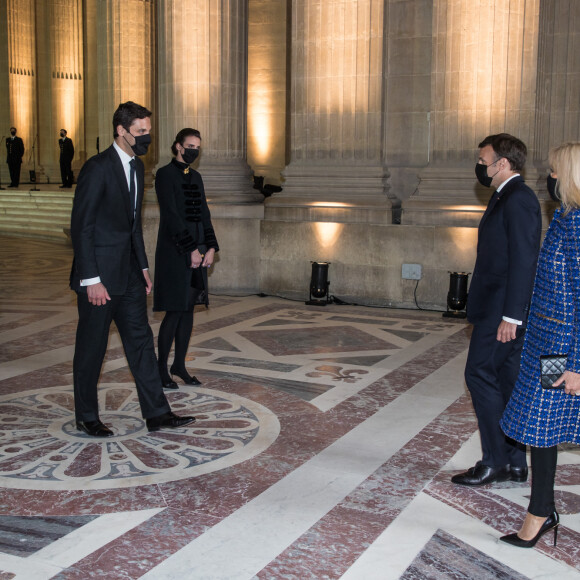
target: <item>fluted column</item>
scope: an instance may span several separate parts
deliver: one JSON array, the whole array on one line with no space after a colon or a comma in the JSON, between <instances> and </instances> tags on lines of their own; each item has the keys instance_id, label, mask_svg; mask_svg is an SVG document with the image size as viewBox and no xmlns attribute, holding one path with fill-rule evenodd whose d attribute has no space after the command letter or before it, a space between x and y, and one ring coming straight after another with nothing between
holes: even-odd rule
<instances>
[{"instance_id":1,"label":"fluted column","mask_svg":"<svg viewBox=\"0 0 580 580\"><path fill-rule=\"evenodd\" d=\"M159 72L159 119L160 165L167 163L171 156L170 147L177 132L184 127L197 128L202 134L202 153L199 166L208 196L214 202L242 203L261 202L263 197L252 188L251 171L246 161L247 49L248 0L184 0L178 7L169 0L158 0L158 24L160 53Z\"/></svg>"},{"instance_id":2,"label":"fluted column","mask_svg":"<svg viewBox=\"0 0 580 580\"><path fill-rule=\"evenodd\" d=\"M534 180L533 155L535 129L537 44L540 0L478 0L467 2L460 0L435 0L433 5L432 102L429 123L430 146L427 166L421 173L417 194L403 203L403 223L450 223L458 225L472 225L479 220L483 206L489 198L489 190L476 187L473 168L477 158L477 145L486 135L503 132L511 133L524 141L529 149L529 161L526 168L528 178Z\"/></svg>"},{"instance_id":3,"label":"fluted column","mask_svg":"<svg viewBox=\"0 0 580 580\"><path fill-rule=\"evenodd\" d=\"M384 160L382 103L383 37L384 1L380 0L329 0L322 2L315 0L296 0L292 5L291 77L290 98L290 162L284 171L285 182L283 191L267 201L267 214L273 218L277 206L310 206L314 202L327 202L340 208L332 218L340 221L354 219L354 207L389 209L387 182L388 173Z\"/></svg>"},{"instance_id":4,"label":"fluted column","mask_svg":"<svg viewBox=\"0 0 580 580\"><path fill-rule=\"evenodd\" d=\"M49 0L37 3L37 35L39 67L38 80L38 114L39 118L38 135L38 152L39 164L50 183L58 183L61 179L59 161L60 150L58 146L59 130L64 127L75 144L75 167L79 166L81 160L85 158L84 111L83 19L82 0Z\"/></svg>"},{"instance_id":5,"label":"fluted column","mask_svg":"<svg viewBox=\"0 0 580 580\"><path fill-rule=\"evenodd\" d=\"M18 135L24 140L25 154L23 160L21 179L22 183L28 181L28 170L34 167L34 160L31 154L37 128L36 91L37 64L36 55L35 0L7 0L8 60L8 85L5 89L9 96L9 108L10 114L8 127L2 129L8 134L9 125L14 125L18 131Z\"/></svg>"},{"instance_id":6,"label":"fluted column","mask_svg":"<svg viewBox=\"0 0 580 580\"><path fill-rule=\"evenodd\" d=\"M566 141L580 141L580 60L578 56L580 48L580 3L575 0L543 0L540 7L539 51L538 60L537 105L535 152L535 164L544 176L550 148Z\"/></svg>"},{"instance_id":7,"label":"fluted column","mask_svg":"<svg viewBox=\"0 0 580 580\"><path fill-rule=\"evenodd\" d=\"M99 134L101 151L110 145L113 137L112 116L119 103L131 100L152 110L154 114L152 118L153 128L158 127L158 114L156 107L154 87L156 62L155 49L154 0L99 0L97 7L98 102L99 116ZM152 169L156 161L155 145L144 158L147 169ZM175 7L176 13L181 11Z\"/></svg>"},{"instance_id":8,"label":"fluted column","mask_svg":"<svg viewBox=\"0 0 580 580\"><path fill-rule=\"evenodd\" d=\"M216 265L210 274L210 288L219 291L257 291L259 287L260 259L260 221L263 216L263 195L252 188L251 171L246 160L247 58L247 34L248 0L184 0L177 5L169 0L157 0L159 60L158 74L160 166L166 164L171 157L170 147L177 132L186 126L198 129L202 137L202 154L195 166L202 175L220 248ZM151 215L157 203L146 208Z\"/></svg>"}]
</instances>

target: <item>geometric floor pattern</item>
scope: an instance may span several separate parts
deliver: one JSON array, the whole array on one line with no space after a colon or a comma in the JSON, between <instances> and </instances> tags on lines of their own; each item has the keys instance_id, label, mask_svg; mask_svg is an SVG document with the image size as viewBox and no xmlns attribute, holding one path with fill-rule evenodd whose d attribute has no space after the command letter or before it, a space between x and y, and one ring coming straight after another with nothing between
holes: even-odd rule
<instances>
[{"instance_id":1,"label":"geometric floor pattern","mask_svg":"<svg viewBox=\"0 0 580 580\"><path fill-rule=\"evenodd\" d=\"M422 579L468 578L473 579L580 578L580 454L575 446L561 447L556 482L557 504L562 521L556 547L546 535L532 551L499 544L499 536L517 529L526 511L530 484L507 482L471 489L450 484L450 475L471 465L481 456L476 423L462 377L471 328L463 321L444 319L436 312L329 305L323 308L275 298L210 296L211 308L197 311L187 366L203 383L201 387L183 386L167 394L173 409L197 416L195 426L149 434L142 420L118 335L112 330L100 384L101 414L116 436L98 442L74 430L72 407L72 361L77 312L73 294L67 288L71 251L70 245L3 237L0 248L0 579L144 578L149 579ZM152 329L156 335L163 315L149 312Z\"/></svg>"}]
</instances>

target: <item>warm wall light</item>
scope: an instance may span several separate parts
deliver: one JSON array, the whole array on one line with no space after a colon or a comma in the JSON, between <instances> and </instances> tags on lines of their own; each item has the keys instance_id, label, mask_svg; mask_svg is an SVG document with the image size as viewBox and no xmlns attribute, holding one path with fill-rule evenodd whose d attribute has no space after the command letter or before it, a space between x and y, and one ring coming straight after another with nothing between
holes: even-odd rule
<instances>
[{"instance_id":1,"label":"warm wall light","mask_svg":"<svg viewBox=\"0 0 580 580\"><path fill-rule=\"evenodd\" d=\"M315 207L339 208L343 208L350 207L353 205L341 202L315 201L317 202L312 202L308 205Z\"/></svg>"},{"instance_id":2,"label":"warm wall light","mask_svg":"<svg viewBox=\"0 0 580 580\"><path fill-rule=\"evenodd\" d=\"M339 237L344 224L331 222L317 222L313 224L318 242L321 247L325 249L333 246Z\"/></svg>"},{"instance_id":3,"label":"warm wall light","mask_svg":"<svg viewBox=\"0 0 580 580\"><path fill-rule=\"evenodd\" d=\"M260 165L264 165L268 163L272 144L272 136L273 132L272 123L272 93L269 87L257 90L249 96L248 117L248 123L249 135L253 136L255 140L253 143L255 160Z\"/></svg>"}]
</instances>

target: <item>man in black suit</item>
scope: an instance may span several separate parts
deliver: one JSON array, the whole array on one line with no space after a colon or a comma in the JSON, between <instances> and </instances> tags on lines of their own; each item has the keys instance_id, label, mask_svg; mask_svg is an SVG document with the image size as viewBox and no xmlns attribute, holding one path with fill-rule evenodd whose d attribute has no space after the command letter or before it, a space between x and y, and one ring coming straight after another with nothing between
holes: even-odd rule
<instances>
[{"instance_id":1,"label":"man in black suit","mask_svg":"<svg viewBox=\"0 0 580 580\"><path fill-rule=\"evenodd\" d=\"M130 369L134 377L142 413L150 432L166 427L179 427L196 421L193 417L179 417L172 413L163 391L154 349L153 335L148 323L146 297L152 289L142 232L141 212L144 190L144 166L137 156L145 154L150 142L151 112L132 101L120 104L113 117L114 143L102 153L88 160L79 173L71 218L71 235L74 251L74 259L71 274L71 288L76 291L79 317L73 365L76 428L94 437L109 437L114 434L99 418L97 384L107 346L110 323L114 321L121 337Z\"/></svg>"},{"instance_id":2,"label":"man in black suit","mask_svg":"<svg viewBox=\"0 0 580 580\"><path fill-rule=\"evenodd\" d=\"M59 142L58 142L60 150L60 166L62 185L60 188L71 188L73 184L72 162L74 155L74 145L71 139L67 137L67 132L65 129L61 129Z\"/></svg>"},{"instance_id":3,"label":"man in black suit","mask_svg":"<svg viewBox=\"0 0 580 580\"><path fill-rule=\"evenodd\" d=\"M526 161L527 150L524 142L506 133L487 137L480 145L476 176L482 185L495 188L479 226L476 262L470 287L467 306L468 320L474 325L465 372L465 379L472 398L481 437L482 459L466 472L451 477L454 483L473 486L504 480L526 481L528 474L524 447L505 437L500 428L499 422L517 379L528 311L531 297L541 236L541 220L540 207L536 196L519 174Z\"/></svg>"},{"instance_id":4,"label":"man in black suit","mask_svg":"<svg viewBox=\"0 0 580 580\"><path fill-rule=\"evenodd\" d=\"M19 184L22 160L24 153L24 149L23 140L16 135L17 131L16 127L10 127L10 137L6 138L7 156L7 162L9 169L11 184L7 187L16 188L20 185Z\"/></svg>"}]
</instances>

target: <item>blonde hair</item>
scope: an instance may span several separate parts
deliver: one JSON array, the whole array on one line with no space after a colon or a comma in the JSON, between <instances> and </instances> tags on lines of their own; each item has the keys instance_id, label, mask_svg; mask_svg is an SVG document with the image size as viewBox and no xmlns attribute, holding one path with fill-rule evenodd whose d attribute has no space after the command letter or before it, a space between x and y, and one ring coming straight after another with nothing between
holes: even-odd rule
<instances>
[{"instance_id":1,"label":"blonde hair","mask_svg":"<svg viewBox=\"0 0 580 580\"><path fill-rule=\"evenodd\" d=\"M580 208L580 142L568 142L560 145L552 149L549 154L549 161L551 170L557 174L557 191L561 199L566 214L572 209L576 209Z\"/></svg>"}]
</instances>

